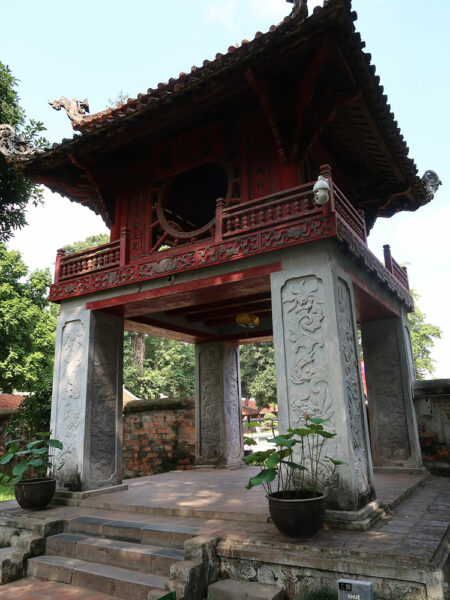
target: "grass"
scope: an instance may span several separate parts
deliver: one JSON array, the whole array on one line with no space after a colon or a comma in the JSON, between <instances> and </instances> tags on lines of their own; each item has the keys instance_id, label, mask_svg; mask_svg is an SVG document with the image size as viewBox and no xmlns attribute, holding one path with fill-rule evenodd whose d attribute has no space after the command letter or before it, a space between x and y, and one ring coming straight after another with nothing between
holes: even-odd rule
<instances>
[{"instance_id":1,"label":"grass","mask_svg":"<svg viewBox=\"0 0 450 600\"><path fill-rule=\"evenodd\" d=\"M9 483L0 483L0 502L3 501L14 499L14 488L13 484Z\"/></svg>"}]
</instances>

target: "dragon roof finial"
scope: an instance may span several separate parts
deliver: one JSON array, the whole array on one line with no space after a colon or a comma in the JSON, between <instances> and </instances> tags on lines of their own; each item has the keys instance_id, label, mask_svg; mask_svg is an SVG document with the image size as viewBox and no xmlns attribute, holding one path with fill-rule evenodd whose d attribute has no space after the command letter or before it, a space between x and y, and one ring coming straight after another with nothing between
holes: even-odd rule
<instances>
[{"instance_id":1,"label":"dragon roof finial","mask_svg":"<svg viewBox=\"0 0 450 600\"><path fill-rule=\"evenodd\" d=\"M0 153L4 155L6 159L12 162L20 162L28 160L37 154L43 152L43 149L31 146L22 136L18 135L13 127L7 124L0 124Z\"/></svg>"},{"instance_id":2,"label":"dragon roof finial","mask_svg":"<svg viewBox=\"0 0 450 600\"><path fill-rule=\"evenodd\" d=\"M73 127L78 124L82 122L86 115L86 113L89 113L89 106L88 99L80 100L75 99L69 100L63 96L59 99L61 100L48 101L53 108L58 111L64 108L68 117L71 122Z\"/></svg>"}]
</instances>

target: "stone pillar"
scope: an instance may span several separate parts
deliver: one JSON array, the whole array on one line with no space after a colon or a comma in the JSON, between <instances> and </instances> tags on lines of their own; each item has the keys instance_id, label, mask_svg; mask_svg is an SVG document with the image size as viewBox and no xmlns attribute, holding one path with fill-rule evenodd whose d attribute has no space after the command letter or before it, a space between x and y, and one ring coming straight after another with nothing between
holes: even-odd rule
<instances>
[{"instance_id":1,"label":"stone pillar","mask_svg":"<svg viewBox=\"0 0 450 600\"><path fill-rule=\"evenodd\" d=\"M413 390L415 375L408 320L404 310L400 317L363 323L361 329L367 387L373 463L378 467L395 467L418 468L422 466L422 461L413 401Z\"/></svg>"},{"instance_id":2,"label":"stone pillar","mask_svg":"<svg viewBox=\"0 0 450 600\"><path fill-rule=\"evenodd\" d=\"M198 466L206 466L229 467L242 466L241 459L244 455L243 442L243 432L241 410L239 346L231 343L211 342L196 345L195 353L196 365L195 370L196 392L196 462Z\"/></svg>"},{"instance_id":3,"label":"stone pillar","mask_svg":"<svg viewBox=\"0 0 450 600\"><path fill-rule=\"evenodd\" d=\"M326 441L323 454L347 462L349 466L341 465L333 472L333 465L323 458L320 470L328 496L327 508L343 511L358 511L374 498L374 486L360 368L352 284L347 275L334 264L331 255L311 250L306 260L290 260L285 270L271 275L273 327L280 431L285 432L289 427L296 428L304 425L304 415L328 419L327 429L337 434L335 438Z\"/></svg>"},{"instance_id":4,"label":"stone pillar","mask_svg":"<svg viewBox=\"0 0 450 600\"><path fill-rule=\"evenodd\" d=\"M52 435L63 443L63 450L55 452L55 469L58 485L72 491L95 489L119 484L122 480L122 386L123 320L115 316L88 311L79 306L66 306L63 302L58 322L56 341L54 380L51 421Z\"/></svg>"}]
</instances>

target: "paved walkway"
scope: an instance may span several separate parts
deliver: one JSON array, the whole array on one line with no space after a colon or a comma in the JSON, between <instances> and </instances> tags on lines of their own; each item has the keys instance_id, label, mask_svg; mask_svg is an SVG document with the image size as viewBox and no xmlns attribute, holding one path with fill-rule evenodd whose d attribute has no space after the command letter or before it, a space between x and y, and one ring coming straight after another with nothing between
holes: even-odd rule
<instances>
[{"instance_id":1,"label":"paved walkway","mask_svg":"<svg viewBox=\"0 0 450 600\"><path fill-rule=\"evenodd\" d=\"M282 537L267 519L267 502L261 489L245 490L245 483L251 473L247 468L234 471L184 471L153 476L129 481L130 487L127 491L103 495L80 501L80 506L55 506L36 513L21 510L15 502L0 503L0 514L5 511L11 515L25 515L31 519L70 519L76 516L89 515L114 519L150 523L171 523L196 527L204 533L272 546L275 553L277 545L298 547L298 542ZM314 540L300 545L323 552L337 550L354 555L377 558L383 557L419 565L436 563L448 544L448 527L450 519L450 478L431 477L425 481L418 475L378 474L376 478L377 496L381 501L394 506L389 513L367 532L324 529ZM82 598L86 600L107 600L107 596L51 582L37 582L30 580L23 580L0 588L0 600L22 600L28 598Z\"/></svg>"},{"instance_id":2,"label":"paved walkway","mask_svg":"<svg viewBox=\"0 0 450 600\"><path fill-rule=\"evenodd\" d=\"M265 492L261 486L247 490L245 487L250 477L257 473L258 469L247 467L231 470L207 469L195 469L191 471L176 471L153 476L127 480L129 490L89 498L79 502L80 506L135 512L142 512L187 517L226 519L261 522L267 522L268 510ZM385 505L395 504L409 490L420 483L424 478L424 474L386 473L376 473L375 479L377 499Z\"/></svg>"},{"instance_id":3,"label":"paved walkway","mask_svg":"<svg viewBox=\"0 0 450 600\"><path fill-rule=\"evenodd\" d=\"M117 600L117 598L112 596L66 584L51 581L29 578L17 581L0 587L0 599L5 600Z\"/></svg>"}]
</instances>

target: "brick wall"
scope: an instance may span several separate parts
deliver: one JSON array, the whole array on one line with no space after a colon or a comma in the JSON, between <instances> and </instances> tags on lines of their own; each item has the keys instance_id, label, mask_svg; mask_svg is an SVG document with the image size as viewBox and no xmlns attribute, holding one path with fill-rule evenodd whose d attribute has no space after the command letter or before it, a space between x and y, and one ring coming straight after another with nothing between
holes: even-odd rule
<instances>
[{"instance_id":1,"label":"brick wall","mask_svg":"<svg viewBox=\"0 0 450 600\"><path fill-rule=\"evenodd\" d=\"M123 474L124 478L136 477L174 470L193 468L195 457L195 422L194 401L191 397L187 399L166 399L159 401L142 401L130 402L124 407L123 424Z\"/></svg>"},{"instance_id":2,"label":"brick wall","mask_svg":"<svg viewBox=\"0 0 450 600\"><path fill-rule=\"evenodd\" d=\"M14 414L15 410L0 410L0 457L5 451L5 442L13 438L8 438L5 433L6 430L9 425L11 416Z\"/></svg>"},{"instance_id":3,"label":"brick wall","mask_svg":"<svg viewBox=\"0 0 450 600\"><path fill-rule=\"evenodd\" d=\"M450 476L450 380L427 380L415 382L415 407L420 441L424 465L434 474Z\"/></svg>"}]
</instances>

